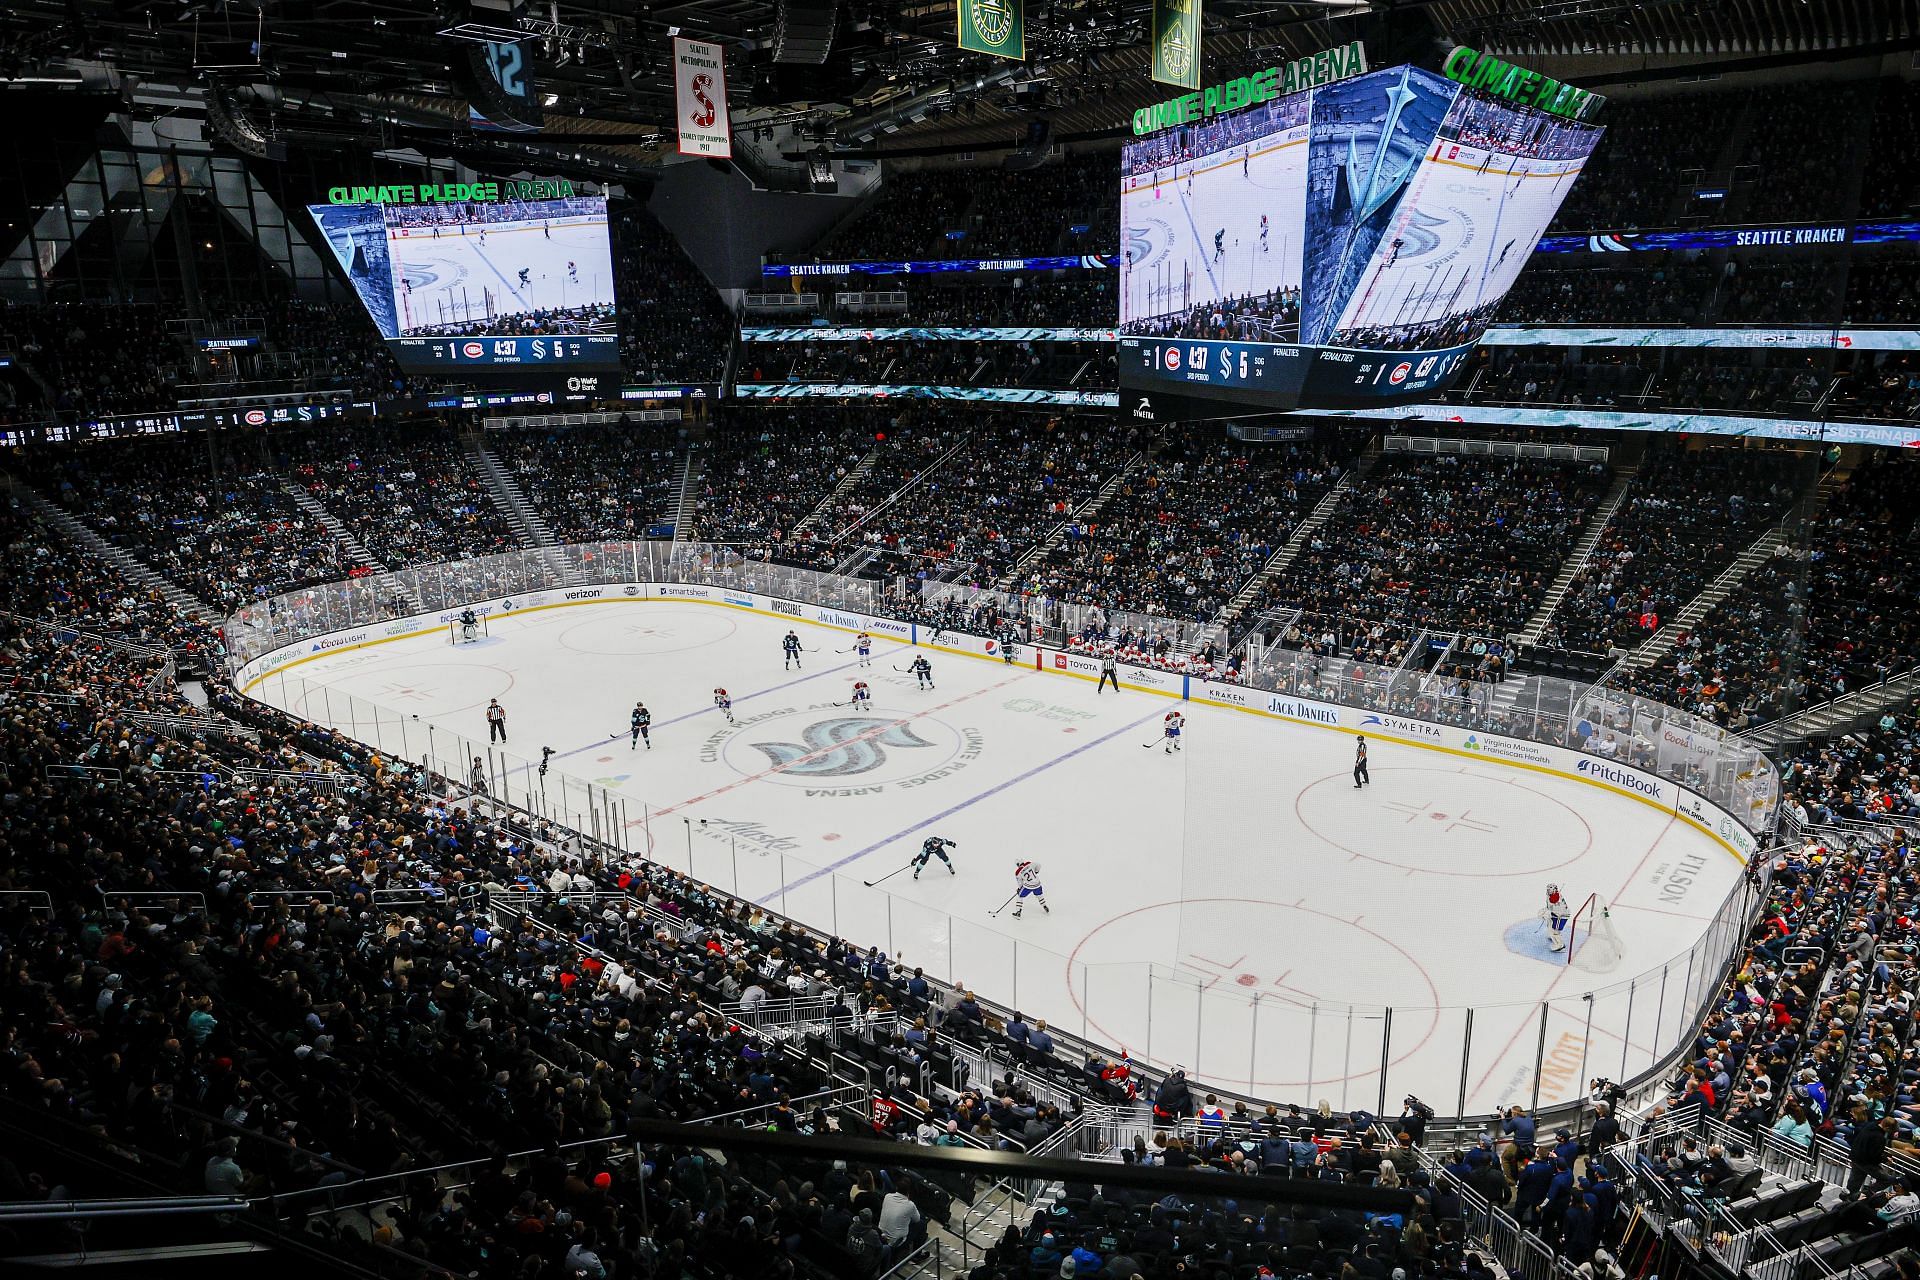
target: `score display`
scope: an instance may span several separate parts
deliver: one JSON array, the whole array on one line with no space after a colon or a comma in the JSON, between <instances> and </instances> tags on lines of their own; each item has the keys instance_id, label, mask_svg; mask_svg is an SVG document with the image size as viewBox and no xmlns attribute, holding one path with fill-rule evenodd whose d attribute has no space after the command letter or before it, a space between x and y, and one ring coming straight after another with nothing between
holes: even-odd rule
<instances>
[{"instance_id":1,"label":"score display","mask_svg":"<svg viewBox=\"0 0 1920 1280\"><path fill-rule=\"evenodd\" d=\"M1604 132L1599 127L1489 98L1417 67L1399 67L1347 79L1131 142L1122 154L1120 367L1124 406L1136 416L1167 419L1299 407L1357 407L1436 395L1452 382Z\"/></svg>"},{"instance_id":2,"label":"score display","mask_svg":"<svg viewBox=\"0 0 1920 1280\"><path fill-rule=\"evenodd\" d=\"M539 367L560 371L619 368L612 260L605 199L596 195L564 198L433 203L338 203L308 207L324 239L400 366L411 371L507 367L520 374Z\"/></svg>"}]
</instances>

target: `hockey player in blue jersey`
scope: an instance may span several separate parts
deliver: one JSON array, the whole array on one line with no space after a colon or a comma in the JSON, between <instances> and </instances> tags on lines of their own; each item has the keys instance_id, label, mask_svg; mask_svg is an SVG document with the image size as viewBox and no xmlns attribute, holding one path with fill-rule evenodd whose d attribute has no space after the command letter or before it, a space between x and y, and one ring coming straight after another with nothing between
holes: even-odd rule
<instances>
[{"instance_id":1,"label":"hockey player in blue jersey","mask_svg":"<svg viewBox=\"0 0 1920 1280\"><path fill-rule=\"evenodd\" d=\"M917 678L919 688L931 690L935 687L932 680L930 663L924 655L916 655L908 670Z\"/></svg>"},{"instance_id":2,"label":"hockey player in blue jersey","mask_svg":"<svg viewBox=\"0 0 1920 1280\"><path fill-rule=\"evenodd\" d=\"M800 656L802 651L799 639L794 631L789 630L782 642L782 646L785 660L785 669L797 669L801 667Z\"/></svg>"},{"instance_id":3,"label":"hockey player in blue jersey","mask_svg":"<svg viewBox=\"0 0 1920 1280\"><path fill-rule=\"evenodd\" d=\"M645 738L649 751L651 748L650 733L651 713L642 703L637 703L630 716L630 750L637 748L639 741Z\"/></svg>"},{"instance_id":4,"label":"hockey player in blue jersey","mask_svg":"<svg viewBox=\"0 0 1920 1280\"><path fill-rule=\"evenodd\" d=\"M946 866L951 874L958 874L945 850L957 847L957 842L933 836L927 839L914 859L914 878L918 879L922 871L932 858L937 856Z\"/></svg>"}]
</instances>

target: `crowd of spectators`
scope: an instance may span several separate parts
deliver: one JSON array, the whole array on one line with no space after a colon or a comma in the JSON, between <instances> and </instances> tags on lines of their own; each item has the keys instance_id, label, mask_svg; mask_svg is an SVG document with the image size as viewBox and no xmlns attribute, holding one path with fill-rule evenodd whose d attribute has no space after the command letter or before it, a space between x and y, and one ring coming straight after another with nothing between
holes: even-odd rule
<instances>
[{"instance_id":1,"label":"crowd of spectators","mask_svg":"<svg viewBox=\"0 0 1920 1280\"><path fill-rule=\"evenodd\" d=\"M896 260L1030 256L1113 251L1112 229L1118 222L1119 178L1117 151L1067 156L1063 161L1024 171L960 168L889 171L877 197L805 256L813 261Z\"/></svg>"},{"instance_id":2,"label":"crowd of spectators","mask_svg":"<svg viewBox=\"0 0 1920 1280\"><path fill-rule=\"evenodd\" d=\"M1653 357L1639 353L1628 354L1608 351L1581 351L1578 359L1571 359L1566 352L1544 352L1534 347L1483 348L1481 357L1456 381L1455 397L1482 402L1608 407L1640 403L1651 376L1645 362Z\"/></svg>"},{"instance_id":3,"label":"crowd of spectators","mask_svg":"<svg viewBox=\"0 0 1920 1280\"><path fill-rule=\"evenodd\" d=\"M1072 271L1012 276L1004 282L954 284L934 278L914 278L907 282L908 310L903 322L916 325L968 326L1062 326L1113 327L1118 321L1118 304L1112 273L1101 271Z\"/></svg>"},{"instance_id":4,"label":"crowd of spectators","mask_svg":"<svg viewBox=\"0 0 1920 1280\"><path fill-rule=\"evenodd\" d=\"M1262 567L1350 464L1352 452L1339 446L1249 445L1199 430L1160 442L1093 516L1068 523L1063 541L1025 568L1011 589L1030 596L1190 620L1211 620Z\"/></svg>"},{"instance_id":5,"label":"crowd of spectators","mask_svg":"<svg viewBox=\"0 0 1920 1280\"><path fill-rule=\"evenodd\" d=\"M609 204L623 371L629 378L645 384L717 383L722 376L734 321L713 287L670 234L644 206L629 201Z\"/></svg>"},{"instance_id":6,"label":"crowd of spectators","mask_svg":"<svg viewBox=\"0 0 1920 1280\"><path fill-rule=\"evenodd\" d=\"M748 346L741 365L742 381L858 384L902 384L1090 390L1110 390L1118 385L1117 359L1111 342L900 340L761 342Z\"/></svg>"},{"instance_id":7,"label":"crowd of spectators","mask_svg":"<svg viewBox=\"0 0 1920 1280\"><path fill-rule=\"evenodd\" d=\"M761 411L742 410L725 413L709 432L701 492L695 515L698 538L730 544L752 558L815 562L816 544L827 531L820 522L800 527L869 453L879 451L892 425L865 411L823 406L802 411L772 408Z\"/></svg>"},{"instance_id":8,"label":"crowd of spectators","mask_svg":"<svg viewBox=\"0 0 1920 1280\"><path fill-rule=\"evenodd\" d=\"M1823 255L1788 262L1756 258L1729 260L1724 268L1712 315L1723 324L1757 324L1830 325L1839 321L1842 299L1839 281L1844 265L1841 259Z\"/></svg>"},{"instance_id":9,"label":"crowd of spectators","mask_svg":"<svg viewBox=\"0 0 1920 1280\"><path fill-rule=\"evenodd\" d=\"M1557 648L1595 652L1636 648L1697 594L1765 530L1780 519L1808 481L1799 455L1755 450L1702 448L1656 441L1642 459L1626 495L1550 618L1541 643Z\"/></svg>"},{"instance_id":10,"label":"crowd of spectators","mask_svg":"<svg viewBox=\"0 0 1920 1280\"><path fill-rule=\"evenodd\" d=\"M1858 467L1817 517L1737 590L1680 637L1670 655L1632 677L1633 690L1738 729L1866 686L1920 664L1920 643L1905 604L1920 571L1914 501L1920 493L1920 471L1899 457Z\"/></svg>"},{"instance_id":11,"label":"crowd of spectators","mask_svg":"<svg viewBox=\"0 0 1920 1280\"><path fill-rule=\"evenodd\" d=\"M1850 193L1839 175L1854 173L1865 156L1854 153L1865 143L1861 120L1869 115L1879 86L1875 81L1815 83L1787 82L1758 89L1751 100L1752 125L1745 131L1744 146L1735 161L1737 175L1743 165L1755 175L1737 215L1742 222L1785 222L1848 217Z\"/></svg>"},{"instance_id":12,"label":"crowd of spectators","mask_svg":"<svg viewBox=\"0 0 1920 1280\"><path fill-rule=\"evenodd\" d=\"M215 446L198 434L50 449L31 455L28 473L41 490L105 537L193 595L225 611L300 586L346 578L364 570L324 526L285 492L265 439L246 440L233 447Z\"/></svg>"},{"instance_id":13,"label":"crowd of spectators","mask_svg":"<svg viewBox=\"0 0 1920 1280\"><path fill-rule=\"evenodd\" d=\"M1920 320L1920 258L1898 250L1885 250L1857 254L1852 261L1848 277L1846 319L1857 324L1882 325L1911 325Z\"/></svg>"},{"instance_id":14,"label":"crowd of spectators","mask_svg":"<svg viewBox=\"0 0 1920 1280\"><path fill-rule=\"evenodd\" d=\"M1895 158L1913 154L1916 146L1920 146L1920 94L1907 80L1900 78L1881 79L1869 136L1865 171L1873 177L1862 186L1860 216L1871 219L1912 217L1920 207L1920 179Z\"/></svg>"},{"instance_id":15,"label":"crowd of spectators","mask_svg":"<svg viewBox=\"0 0 1920 1280\"><path fill-rule=\"evenodd\" d=\"M888 573L937 572L944 580L989 587L1026 552L1058 528L1072 511L1092 497L1133 452L1129 434L1095 418L1023 414L980 424L940 469L903 494L877 519L856 530L835 552L868 551Z\"/></svg>"},{"instance_id":16,"label":"crowd of spectators","mask_svg":"<svg viewBox=\"0 0 1920 1280\"><path fill-rule=\"evenodd\" d=\"M166 327L167 314L157 306L56 301L42 306L0 306L0 345L33 372L32 380L12 384L35 397L35 408L67 418L87 419L114 414L143 412L173 403L173 387L181 380L186 362L182 348Z\"/></svg>"},{"instance_id":17,"label":"crowd of spectators","mask_svg":"<svg viewBox=\"0 0 1920 1280\"><path fill-rule=\"evenodd\" d=\"M655 527L671 523L683 455L679 426L623 423L489 433L485 442L560 543L646 538Z\"/></svg>"},{"instance_id":18,"label":"crowd of spectators","mask_svg":"<svg viewBox=\"0 0 1920 1280\"><path fill-rule=\"evenodd\" d=\"M489 488L473 468L454 428L440 420L410 424L384 423L362 428L343 428L292 439L287 446L292 482L304 489L366 546L380 567L391 568L498 553L517 546L509 521L495 504Z\"/></svg>"},{"instance_id":19,"label":"crowd of spectators","mask_svg":"<svg viewBox=\"0 0 1920 1280\"><path fill-rule=\"evenodd\" d=\"M1714 268L1704 262L1684 260L1670 254L1649 255L1659 261L1626 265L1583 263L1577 266L1533 265L1521 273L1503 300L1497 312L1499 323L1557 325L1648 325L1685 326L1699 324L1716 279Z\"/></svg>"},{"instance_id":20,"label":"crowd of spectators","mask_svg":"<svg viewBox=\"0 0 1920 1280\"><path fill-rule=\"evenodd\" d=\"M1338 654L1372 664L1394 665L1422 629L1499 638L1520 630L1578 537L1607 484L1606 468L1536 461L1389 455L1369 474L1343 493L1337 508L1292 561L1267 581L1254 610L1301 608L1308 614L1302 644L1319 646L1330 629Z\"/></svg>"},{"instance_id":21,"label":"crowd of spectators","mask_svg":"<svg viewBox=\"0 0 1920 1280\"><path fill-rule=\"evenodd\" d=\"M1686 93L1649 99L1615 98L1608 102L1602 119L1607 131L1550 225L1553 234L1668 226L1681 193L1678 175L1687 170L1709 168L1746 101L1740 92Z\"/></svg>"}]
</instances>

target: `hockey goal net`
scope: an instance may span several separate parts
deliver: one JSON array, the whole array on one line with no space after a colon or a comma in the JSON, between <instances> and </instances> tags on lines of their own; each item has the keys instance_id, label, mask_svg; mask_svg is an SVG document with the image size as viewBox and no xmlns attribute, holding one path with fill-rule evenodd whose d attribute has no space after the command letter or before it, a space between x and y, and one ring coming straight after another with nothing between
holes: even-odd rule
<instances>
[{"instance_id":1,"label":"hockey goal net","mask_svg":"<svg viewBox=\"0 0 1920 1280\"><path fill-rule=\"evenodd\" d=\"M488 634L487 616L478 614L474 623L467 624L456 618L450 621L448 625L449 643L456 645L475 642L486 638Z\"/></svg>"},{"instance_id":2,"label":"hockey goal net","mask_svg":"<svg viewBox=\"0 0 1920 1280\"><path fill-rule=\"evenodd\" d=\"M1624 955L1622 943L1610 917L1608 904L1598 893L1589 895L1573 914L1568 925L1568 937L1565 952L1567 965L1591 972L1610 972L1619 964Z\"/></svg>"}]
</instances>

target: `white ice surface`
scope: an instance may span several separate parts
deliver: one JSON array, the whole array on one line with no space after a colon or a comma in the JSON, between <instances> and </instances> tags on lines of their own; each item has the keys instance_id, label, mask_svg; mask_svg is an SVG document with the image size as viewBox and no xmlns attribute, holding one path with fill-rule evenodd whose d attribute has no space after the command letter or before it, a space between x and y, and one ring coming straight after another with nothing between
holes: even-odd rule
<instances>
[{"instance_id":1,"label":"white ice surface","mask_svg":"<svg viewBox=\"0 0 1920 1280\"><path fill-rule=\"evenodd\" d=\"M1350 735L1189 702L1185 753L1149 749L1171 700L1147 693L1097 694L1087 681L931 650L936 690L915 689L906 645L876 640L868 723L831 732L857 672L848 633L799 621L805 669L784 672L778 643L789 622L699 602L610 601L493 619L485 642L453 647L443 632L315 659L252 692L417 761L429 750L451 772L484 744L487 699L508 709L509 751L537 760L542 745L556 749L547 793L579 800L585 780L624 799L629 838L659 861L1026 1011L1063 1029L1238 1089L1372 1108L1386 1040L1388 1104L1410 1090L1451 1112L1464 1076L1469 1111L1531 1098L1536 1054L1545 1046L1542 1100L1579 1094L1587 1076L1633 1074L1684 1034L1687 953L1741 871L1726 849L1660 810L1580 781L1370 737L1372 787L1352 789ZM1594 891L1611 901L1626 960L1603 976L1551 962L1532 919L1551 880L1577 903ZM1040 859L1051 913L1000 914L1019 858ZM955 876L938 865L863 887L904 865L929 833L957 840ZM653 750L629 750L627 713L642 698L654 714ZM738 724L729 726L711 706L716 684L731 690ZM532 770L503 769L516 798L539 784Z\"/></svg>"}]
</instances>

